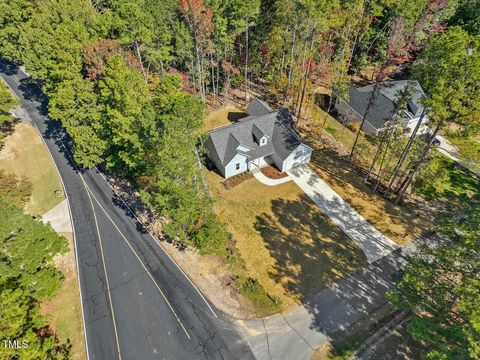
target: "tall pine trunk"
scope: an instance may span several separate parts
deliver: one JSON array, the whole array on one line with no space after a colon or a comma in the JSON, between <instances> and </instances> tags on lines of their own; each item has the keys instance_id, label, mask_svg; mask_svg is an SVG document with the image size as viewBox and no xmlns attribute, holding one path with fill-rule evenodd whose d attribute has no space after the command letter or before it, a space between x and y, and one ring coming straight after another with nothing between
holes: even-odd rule
<instances>
[{"instance_id":1,"label":"tall pine trunk","mask_svg":"<svg viewBox=\"0 0 480 360\"><path fill-rule=\"evenodd\" d=\"M397 119L398 115L398 113L396 113L393 118L391 123L386 130L381 139L381 141L378 147L366 177L365 176L364 182L368 182L369 179L378 158L382 152L384 144L390 139L392 130L393 129Z\"/></svg>"},{"instance_id":2,"label":"tall pine trunk","mask_svg":"<svg viewBox=\"0 0 480 360\"><path fill-rule=\"evenodd\" d=\"M295 95L293 106L294 111L293 112L296 116L297 114L297 107L299 103L301 93L297 90L301 88L302 88L302 84L303 82L304 76L299 76L298 84L298 88L295 89L296 97ZM303 46L303 53L301 63L302 69L304 68L305 64L307 49L308 39L308 35L305 39Z\"/></svg>"},{"instance_id":3,"label":"tall pine trunk","mask_svg":"<svg viewBox=\"0 0 480 360\"><path fill-rule=\"evenodd\" d=\"M383 171L384 165L388 152L389 151L391 142L394 136L395 130L395 123L390 133L382 158L380 162L380 165L377 177L377 180L374 186L373 190L376 191L381 181L383 175ZM387 167L389 162L390 161L387 161Z\"/></svg>"},{"instance_id":4,"label":"tall pine trunk","mask_svg":"<svg viewBox=\"0 0 480 360\"><path fill-rule=\"evenodd\" d=\"M352 49L349 58L347 66L347 69L349 69L351 65L351 62L353 58L357 43L360 36L362 26L365 13L365 9L367 0L363 0L362 8L359 26L356 32L352 46Z\"/></svg>"},{"instance_id":5,"label":"tall pine trunk","mask_svg":"<svg viewBox=\"0 0 480 360\"><path fill-rule=\"evenodd\" d=\"M296 27L296 23L295 23L293 35L291 51L290 65L289 68L288 79L284 102L285 101L287 101L289 96L289 92L292 78L293 67L295 51L296 39L296 32L297 28Z\"/></svg>"},{"instance_id":6,"label":"tall pine trunk","mask_svg":"<svg viewBox=\"0 0 480 360\"><path fill-rule=\"evenodd\" d=\"M422 111L420 118L415 127L397 163L395 167L387 189L385 193L385 197L389 195L393 185L406 158L417 133L421 125L426 114L426 111L425 107Z\"/></svg>"},{"instance_id":7,"label":"tall pine trunk","mask_svg":"<svg viewBox=\"0 0 480 360\"><path fill-rule=\"evenodd\" d=\"M140 52L138 43L139 42L135 41L135 45L137 56L139 60L142 73L144 80L147 84L147 78L144 67Z\"/></svg>"},{"instance_id":8,"label":"tall pine trunk","mask_svg":"<svg viewBox=\"0 0 480 360\"><path fill-rule=\"evenodd\" d=\"M249 54L249 26L247 23L246 34L246 44L245 63L245 106L247 105L248 99L248 64L249 58L248 60Z\"/></svg>"},{"instance_id":9,"label":"tall pine trunk","mask_svg":"<svg viewBox=\"0 0 480 360\"><path fill-rule=\"evenodd\" d=\"M429 139L427 144L424 149L414 168L407 177L404 183L400 189L397 197L394 204L399 204L403 197L406 191L412 182L414 177L425 159L428 153L432 146L433 142L441 127L443 123L441 120L437 125L434 131L431 135Z\"/></svg>"},{"instance_id":10,"label":"tall pine trunk","mask_svg":"<svg viewBox=\"0 0 480 360\"><path fill-rule=\"evenodd\" d=\"M216 95L215 78L215 70L214 65L213 54L210 54L211 71L212 83L212 84L213 102L216 103Z\"/></svg>"},{"instance_id":11,"label":"tall pine trunk","mask_svg":"<svg viewBox=\"0 0 480 360\"><path fill-rule=\"evenodd\" d=\"M324 130L329 114L330 113L333 102L333 89L330 95L329 102L329 104L327 110L324 117L322 125L320 131L320 135L319 133L320 139Z\"/></svg>"},{"instance_id":12,"label":"tall pine trunk","mask_svg":"<svg viewBox=\"0 0 480 360\"><path fill-rule=\"evenodd\" d=\"M371 173L372 173L377 160L381 153L383 149L383 147L387 138L386 134L383 134L382 138L380 142L379 146L378 146L373 159L366 176L364 180L365 184L369 180Z\"/></svg>"},{"instance_id":13,"label":"tall pine trunk","mask_svg":"<svg viewBox=\"0 0 480 360\"><path fill-rule=\"evenodd\" d=\"M304 81L301 95L300 102L298 107L297 118L301 118L301 111L303 104L306 88L307 83L309 76L311 64L311 60L310 58L312 54L313 49L314 37L314 32L312 32L311 37L309 56L308 62L306 68Z\"/></svg>"},{"instance_id":14,"label":"tall pine trunk","mask_svg":"<svg viewBox=\"0 0 480 360\"><path fill-rule=\"evenodd\" d=\"M203 91L202 77L202 73L199 49L198 44L196 41L195 46L196 57L197 67L197 75L198 87L201 97L202 101L205 101L205 95Z\"/></svg>"}]
</instances>

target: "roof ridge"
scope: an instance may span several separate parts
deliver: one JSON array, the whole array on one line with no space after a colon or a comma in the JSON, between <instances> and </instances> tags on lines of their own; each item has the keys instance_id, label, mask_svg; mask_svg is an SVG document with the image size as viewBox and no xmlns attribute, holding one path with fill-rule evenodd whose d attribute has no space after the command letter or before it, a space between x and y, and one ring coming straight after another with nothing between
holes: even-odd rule
<instances>
[{"instance_id":1,"label":"roof ridge","mask_svg":"<svg viewBox=\"0 0 480 360\"><path fill-rule=\"evenodd\" d=\"M214 133L218 131L224 130L228 128L237 127L241 125L246 126L245 124L248 124L255 121L256 120L272 116L272 115L276 115L279 111L277 110L264 115L258 116L250 116L230 124L226 124L225 126L219 127L211 130L207 133Z\"/></svg>"}]
</instances>

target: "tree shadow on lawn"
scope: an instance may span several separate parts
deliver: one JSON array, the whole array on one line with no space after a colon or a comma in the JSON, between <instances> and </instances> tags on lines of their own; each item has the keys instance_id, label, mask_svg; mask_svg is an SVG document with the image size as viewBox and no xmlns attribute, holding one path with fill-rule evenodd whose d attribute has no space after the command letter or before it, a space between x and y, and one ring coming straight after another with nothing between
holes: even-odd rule
<instances>
[{"instance_id":1,"label":"tree shadow on lawn","mask_svg":"<svg viewBox=\"0 0 480 360\"><path fill-rule=\"evenodd\" d=\"M346 156L341 156L335 151L331 149L317 149L312 153L311 164L312 169L369 222L388 237L401 245L413 239L431 231L431 225L433 221L433 215L429 209L417 206L413 207L406 204L400 205L395 205L391 202L372 190L364 181L364 176L358 174L354 166L348 161Z\"/></svg>"},{"instance_id":2,"label":"tree shadow on lawn","mask_svg":"<svg viewBox=\"0 0 480 360\"><path fill-rule=\"evenodd\" d=\"M469 197L477 191L480 187L480 180L473 175L469 174L467 170L464 169L453 161L442 157L442 163L448 173L448 179L438 186L427 184L422 188L418 190L427 200L435 200L444 203L450 207L459 205L464 201L465 197Z\"/></svg>"},{"instance_id":3,"label":"tree shadow on lawn","mask_svg":"<svg viewBox=\"0 0 480 360\"><path fill-rule=\"evenodd\" d=\"M351 240L335 225L321 211L306 195L301 195L298 200L275 199L271 201L271 214L264 213L256 217L255 229L259 232L265 242L266 246L275 262L273 271L268 274L275 282L281 284L290 297L294 298L303 303L310 299L311 297L340 279L348 276L363 267L367 265L366 258L358 246Z\"/></svg>"}]
</instances>

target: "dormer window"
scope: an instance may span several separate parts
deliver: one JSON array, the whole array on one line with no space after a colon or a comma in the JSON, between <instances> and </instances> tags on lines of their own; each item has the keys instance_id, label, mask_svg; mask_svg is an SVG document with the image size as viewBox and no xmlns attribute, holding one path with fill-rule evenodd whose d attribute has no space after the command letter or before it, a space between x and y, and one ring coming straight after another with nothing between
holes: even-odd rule
<instances>
[{"instance_id":1,"label":"dormer window","mask_svg":"<svg viewBox=\"0 0 480 360\"><path fill-rule=\"evenodd\" d=\"M267 136L254 124L252 127L252 135L254 142L255 142L260 146L265 145L267 142Z\"/></svg>"}]
</instances>

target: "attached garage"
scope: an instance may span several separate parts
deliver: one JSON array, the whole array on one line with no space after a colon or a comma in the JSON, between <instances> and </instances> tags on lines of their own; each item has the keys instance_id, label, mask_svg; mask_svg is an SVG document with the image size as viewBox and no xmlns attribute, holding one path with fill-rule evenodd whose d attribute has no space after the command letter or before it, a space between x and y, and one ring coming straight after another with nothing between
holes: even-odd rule
<instances>
[{"instance_id":1,"label":"attached garage","mask_svg":"<svg viewBox=\"0 0 480 360\"><path fill-rule=\"evenodd\" d=\"M230 125L218 128L209 132L208 137L204 144L210 158L222 174L226 178L248 171L254 170L273 163L280 171L285 172L297 166L308 163L311 157L312 149L301 137L297 131L291 115L287 109L273 110L257 99L247 110L250 115Z\"/></svg>"},{"instance_id":2,"label":"attached garage","mask_svg":"<svg viewBox=\"0 0 480 360\"><path fill-rule=\"evenodd\" d=\"M297 166L309 163L310 161L312 150L311 148L303 144L302 144L297 147L297 149L292 152L283 162L281 169L282 172L287 171Z\"/></svg>"}]
</instances>

